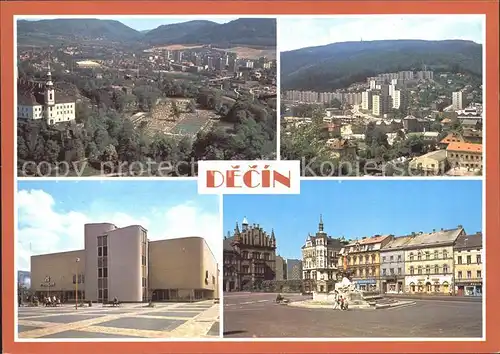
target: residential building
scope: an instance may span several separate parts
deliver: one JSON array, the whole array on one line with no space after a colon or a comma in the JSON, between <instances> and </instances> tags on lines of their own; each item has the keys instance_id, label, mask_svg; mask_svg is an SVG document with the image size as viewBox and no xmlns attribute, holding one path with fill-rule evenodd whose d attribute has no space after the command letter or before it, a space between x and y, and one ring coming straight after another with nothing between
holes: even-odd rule
<instances>
[{"instance_id":1,"label":"residential building","mask_svg":"<svg viewBox=\"0 0 500 354\"><path fill-rule=\"evenodd\" d=\"M328 292L334 289L334 284L337 279L338 268L337 267L339 253L342 247L347 243L343 239L339 239L328 236L324 229L324 224L321 214L316 235L309 234L302 248L302 268L304 287L304 292L310 292L314 291L321 292Z\"/></svg>"},{"instance_id":2,"label":"residential building","mask_svg":"<svg viewBox=\"0 0 500 354\"><path fill-rule=\"evenodd\" d=\"M460 133L456 132L451 132L447 134L447 136L442 139L439 143L440 148L446 149L450 143L458 142L460 143L464 143L465 141L464 137Z\"/></svg>"},{"instance_id":3,"label":"residential building","mask_svg":"<svg viewBox=\"0 0 500 354\"><path fill-rule=\"evenodd\" d=\"M455 111L464 109L467 106L465 94L463 91L459 91L457 92L453 92L452 95L452 102L453 110L455 110Z\"/></svg>"},{"instance_id":4,"label":"residential building","mask_svg":"<svg viewBox=\"0 0 500 354\"><path fill-rule=\"evenodd\" d=\"M302 278L302 261L298 259L287 259L287 280L301 280Z\"/></svg>"},{"instance_id":5,"label":"residential building","mask_svg":"<svg viewBox=\"0 0 500 354\"><path fill-rule=\"evenodd\" d=\"M445 173L448 169L447 156L447 152L444 150L436 150L417 157L411 160L409 166L412 171L426 175L441 175Z\"/></svg>"},{"instance_id":6,"label":"residential building","mask_svg":"<svg viewBox=\"0 0 500 354\"><path fill-rule=\"evenodd\" d=\"M405 246L405 292L414 293L441 294L448 294L454 290L454 276L453 246L457 238L466 234L463 228L460 224L456 229L434 231L430 233L417 233Z\"/></svg>"},{"instance_id":7,"label":"residential building","mask_svg":"<svg viewBox=\"0 0 500 354\"><path fill-rule=\"evenodd\" d=\"M286 273L287 269L286 260L282 257L280 256L276 256L276 275L275 280L279 280L281 281L287 279Z\"/></svg>"},{"instance_id":8,"label":"residential building","mask_svg":"<svg viewBox=\"0 0 500 354\"><path fill-rule=\"evenodd\" d=\"M381 291L380 264L380 250L395 238L391 235L377 235L369 238L364 237L360 240L354 241L348 244L340 250L339 266L342 267L344 273L348 274L358 289L362 291Z\"/></svg>"},{"instance_id":9,"label":"residential building","mask_svg":"<svg viewBox=\"0 0 500 354\"><path fill-rule=\"evenodd\" d=\"M249 288L253 288L256 284L266 280L276 280L276 239L273 229L269 235L259 224L249 225L246 217L243 219L241 231L237 222L232 236L230 233L223 241L224 264L223 269L223 276L224 282L223 287L224 291L240 291Z\"/></svg>"},{"instance_id":10,"label":"residential building","mask_svg":"<svg viewBox=\"0 0 500 354\"><path fill-rule=\"evenodd\" d=\"M39 296L53 294L65 301L77 298L88 301L105 303L116 297L123 302L140 302L152 299L157 301L166 300L194 300L218 297L218 271L217 260L202 237L191 237L154 241L148 241L147 232L141 225L133 225L121 228L109 223L99 223L84 225L85 242L83 250L31 256L31 288Z\"/></svg>"},{"instance_id":11,"label":"residential building","mask_svg":"<svg viewBox=\"0 0 500 354\"><path fill-rule=\"evenodd\" d=\"M390 99L390 96L386 95L378 94L374 94L372 97L372 114L376 116L381 116L389 112L389 108L393 105Z\"/></svg>"},{"instance_id":12,"label":"residential building","mask_svg":"<svg viewBox=\"0 0 500 354\"><path fill-rule=\"evenodd\" d=\"M448 146L446 150L447 154L447 159L451 167L453 168L457 167L462 168L466 168L472 170L481 170L483 166L482 144L463 143L455 142L451 142Z\"/></svg>"},{"instance_id":13,"label":"residential building","mask_svg":"<svg viewBox=\"0 0 500 354\"><path fill-rule=\"evenodd\" d=\"M381 289L382 293L396 294L404 292L405 270L404 246L414 237L410 235L410 236L395 237L380 249Z\"/></svg>"},{"instance_id":14,"label":"residential building","mask_svg":"<svg viewBox=\"0 0 500 354\"><path fill-rule=\"evenodd\" d=\"M340 158L352 158L356 156L356 147L351 141L347 139L337 138L332 138L327 140L326 145L329 149L333 157Z\"/></svg>"},{"instance_id":15,"label":"residential building","mask_svg":"<svg viewBox=\"0 0 500 354\"><path fill-rule=\"evenodd\" d=\"M482 241L482 233L479 232L473 235L463 235L457 238L454 248L454 258L455 268L454 272L455 276L455 291L458 296L478 296L482 295L482 286L484 274L483 264L484 260Z\"/></svg>"},{"instance_id":16,"label":"residential building","mask_svg":"<svg viewBox=\"0 0 500 354\"><path fill-rule=\"evenodd\" d=\"M36 120L44 119L50 125L57 123L74 121L76 117L75 108L76 101L75 99L55 90L54 84L52 80L51 72L49 66L46 76L46 80L44 84L40 83L21 80L18 81L17 119Z\"/></svg>"},{"instance_id":17,"label":"residential building","mask_svg":"<svg viewBox=\"0 0 500 354\"><path fill-rule=\"evenodd\" d=\"M361 107L362 109L367 111L372 109L372 105L373 91L369 90L362 92L362 102Z\"/></svg>"},{"instance_id":18,"label":"residential building","mask_svg":"<svg viewBox=\"0 0 500 354\"><path fill-rule=\"evenodd\" d=\"M406 91L400 90L394 90L391 95L392 99L392 108L394 109L398 109L403 111L407 109L408 105L408 97L406 93Z\"/></svg>"}]
</instances>

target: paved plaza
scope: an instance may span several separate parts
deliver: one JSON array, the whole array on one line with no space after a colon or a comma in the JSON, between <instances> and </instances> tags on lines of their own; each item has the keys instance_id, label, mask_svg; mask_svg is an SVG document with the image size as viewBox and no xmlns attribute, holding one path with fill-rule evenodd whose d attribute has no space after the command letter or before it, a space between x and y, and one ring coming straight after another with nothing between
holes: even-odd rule
<instances>
[{"instance_id":1,"label":"paved plaza","mask_svg":"<svg viewBox=\"0 0 500 354\"><path fill-rule=\"evenodd\" d=\"M343 311L324 309L295 307L275 304L276 294L262 293L225 293L224 298L224 337L229 338L261 337L274 338L286 337L297 338L319 337L325 338L368 337L453 337L480 338L482 334L482 302L478 299L452 299L444 298L414 299L414 305L387 309L372 309ZM284 294L285 298L295 301L311 299L301 295L290 295Z\"/></svg>"},{"instance_id":2,"label":"paved plaza","mask_svg":"<svg viewBox=\"0 0 500 354\"><path fill-rule=\"evenodd\" d=\"M123 304L118 307L112 307L95 304L91 307L86 307L75 309L74 305L66 305L57 308L45 307L20 307L18 313L18 338L143 338L208 338L219 337L219 305L209 301L194 303L158 303L153 307L149 307L145 304Z\"/></svg>"}]
</instances>

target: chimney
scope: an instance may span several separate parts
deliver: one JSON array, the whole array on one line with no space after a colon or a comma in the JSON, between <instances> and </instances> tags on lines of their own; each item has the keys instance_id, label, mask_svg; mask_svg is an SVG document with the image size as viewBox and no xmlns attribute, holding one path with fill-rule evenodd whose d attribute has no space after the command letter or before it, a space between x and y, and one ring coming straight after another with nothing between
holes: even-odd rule
<instances>
[{"instance_id":1,"label":"chimney","mask_svg":"<svg viewBox=\"0 0 500 354\"><path fill-rule=\"evenodd\" d=\"M458 228L463 228L463 226L459 224L457 227Z\"/></svg>"},{"instance_id":2,"label":"chimney","mask_svg":"<svg viewBox=\"0 0 500 354\"><path fill-rule=\"evenodd\" d=\"M441 231L444 231L444 228L441 228Z\"/></svg>"},{"instance_id":3,"label":"chimney","mask_svg":"<svg viewBox=\"0 0 500 354\"><path fill-rule=\"evenodd\" d=\"M432 231L433 233L436 232L436 229L433 229Z\"/></svg>"}]
</instances>

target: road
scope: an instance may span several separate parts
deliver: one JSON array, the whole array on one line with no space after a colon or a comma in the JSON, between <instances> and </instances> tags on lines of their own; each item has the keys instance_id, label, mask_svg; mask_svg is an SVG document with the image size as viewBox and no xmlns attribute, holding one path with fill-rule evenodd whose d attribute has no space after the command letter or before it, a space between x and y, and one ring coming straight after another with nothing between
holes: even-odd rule
<instances>
[{"instance_id":1,"label":"road","mask_svg":"<svg viewBox=\"0 0 500 354\"><path fill-rule=\"evenodd\" d=\"M309 338L313 337L326 338L369 337L459 337L476 338L482 336L482 303L477 301L451 301L444 299L414 300L416 304L411 306L386 309L378 309L339 311L324 309L302 308L275 304L276 294L262 293L225 293L224 298L224 337L231 338L259 337L276 338L288 337L295 338ZM300 295L285 295L285 298L295 301L306 298Z\"/></svg>"},{"instance_id":2,"label":"road","mask_svg":"<svg viewBox=\"0 0 500 354\"><path fill-rule=\"evenodd\" d=\"M104 307L99 304L89 307L83 307L76 310L73 305L66 305L58 308L36 307L24 307L18 308L18 338L166 338L202 338L219 337L219 305L214 305L212 301L204 301L195 303L159 303L152 307L142 304L124 304L119 307Z\"/></svg>"}]
</instances>

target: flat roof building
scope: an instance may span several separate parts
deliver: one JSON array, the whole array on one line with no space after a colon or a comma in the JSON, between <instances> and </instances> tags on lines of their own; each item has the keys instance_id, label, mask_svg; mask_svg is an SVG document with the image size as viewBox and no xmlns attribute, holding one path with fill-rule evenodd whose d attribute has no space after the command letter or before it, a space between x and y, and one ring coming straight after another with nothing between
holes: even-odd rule
<instances>
[{"instance_id":1,"label":"flat roof building","mask_svg":"<svg viewBox=\"0 0 500 354\"><path fill-rule=\"evenodd\" d=\"M65 301L75 299L78 290L78 299L95 302L108 302L116 298L120 301L126 302L192 300L218 298L219 271L216 258L202 237L190 237L153 241L148 240L146 229L139 225L133 225L121 228L109 223L85 224L84 231L85 245L83 250L31 256L31 288L40 296L54 295Z\"/></svg>"}]
</instances>

